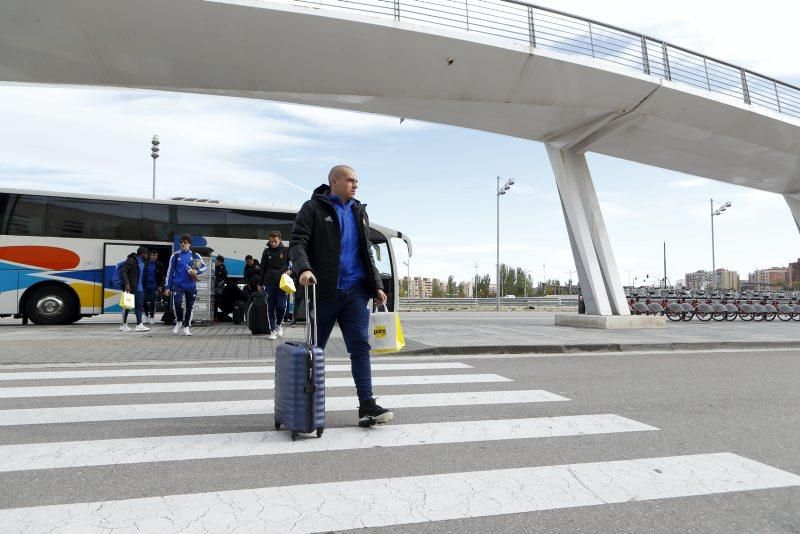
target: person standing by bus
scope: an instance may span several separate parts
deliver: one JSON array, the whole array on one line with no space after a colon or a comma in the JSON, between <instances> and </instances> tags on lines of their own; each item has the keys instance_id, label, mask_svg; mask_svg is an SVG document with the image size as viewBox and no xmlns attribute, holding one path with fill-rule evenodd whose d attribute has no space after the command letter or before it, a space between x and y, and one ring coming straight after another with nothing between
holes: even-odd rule
<instances>
[{"instance_id":1,"label":"person standing by bus","mask_svg":"<svg viewBox=\"0 0 800 534\"><path fill-rule=\"evenodd\" d=\"M180 249L171 256L167 273L167 286L165 290L166 295L173 294L173 303L176 316L176 323L173 329L173 334L178 334L182 324L184 336L191 336L190 326L193 308L197 293L196 282L198 275L203 273L207 268L200 255L195 252L191 251L191 236L185 234L180 237ZM186 309L184 313L183 304L184 296L186 301Z\"/></svg>"},{"instance_id":2,"label":"person standing by bus","mask_svg":"<svg viewBox=\"0 0 800 534\"><path fill-rule=\"evenodd\" d=\"M214 292L215 296L214 300L215 304L215 314L221 321L226 315L226 304L224 301L224 297L226 290L228 274L227 269L224 263L225 259L223 255L219 255L215 258L214 265Z\"/></svg>"},{"instance_id":3,"label":"person standing by bus","mask_svg":"<svg viewBox=\"0 0 800 534\"><path fill-rule=\"evenodd\" d=\"M163 288L165 278L162 265L158 261L158 252L154 250L150 250L148 260L144 268L143 284L144 292L144 300L145 322L149 324L155 324L155 319L156 305L158 298L158 294Z\"/></svg>"},{"instance_id":4,"label":"person standing by bus","mask_svg":"<svg viewBox=\"0 0 800 534\"><path fill-rule=\"evenodd\" d=\"M372 255L369 239L369 223L365 208L355 197L358 181L355 171L350 166L341 165L331 168L327 183L316 188L311 199L305 202L297 214L291 235L289 255L294 269L299 275L299 283L306 286L319 282L317 297L318 346L324 349L336 321L340 326L351 361L351 370L359 398L358 426L369 426L390 421L393 417L392 412L378 405L373 397L369 338L369 315L368 302L372 297L377 303L385 304L387 297L383 290L383 284Z\"/></svg>"},{"instance_id":5,"label":"person standing by bus","mask_svg":"<svg viewBox=\"0 0 800 534\"><path fill-rule=\"evenodd\" d=\"M280 279L283 274L292 274L289 269L288 250L281 241L281 232L274 230L268 234L268 242L261 257L261 284L266 292L267 300L267 311L270 333L268 339L274 340L283 336L283 328L282 324L286 309L286 293L280 289Z\"/></svg>"},{"instance_id":6,"label":"person standing by bus","mask_svg":"<svg viewBox=\"0 0 800 534\"><path fill-rule=\"evenodd\" d=\"M251 281L254 275L260 275L260 270L253 257L253 256L248 254L245 258L245 264L243 274L243 281L245 285L250 284Z\"/></svg>"},{"instance_id":7,"label":"person standing by bus","mask_svg":"<svg viewBox=\"0 0 800 534\"><path fill-rule=\"evenodd\" d=\"M136 254L130 254L125 262L120 269L120 278L122 287L126 293L134 293L135 309L135 313L137 321L137 325L134 330L140 332L150 330L143 323L143 314L144 296L143 279L148 253L148 249L141 245L137 250ZM129 331L132 329L127 326L127 321L130 310L124 309L120 331Z\"/></svg>"}]
</instances>

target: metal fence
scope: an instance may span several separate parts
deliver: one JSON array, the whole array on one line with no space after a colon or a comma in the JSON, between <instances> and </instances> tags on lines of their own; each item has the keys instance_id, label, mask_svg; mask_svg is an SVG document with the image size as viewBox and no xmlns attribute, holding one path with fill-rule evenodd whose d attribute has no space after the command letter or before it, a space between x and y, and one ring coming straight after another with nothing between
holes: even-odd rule
<instances>
[{"instance_id":1,"label":"metal fence","mask_svg":"<svg viewBox=\"0 0 800 534\"><path fill-rule=\"evenodd\" d=\"M360 0L292 0L291 3L334 10L354 11L379 17L426 24L507 39L533 47L590 57L649 75L735 98L744 103L800 119L800 88L731 64L696 53L655 38L585 18L515 0Z\"/></svg>"},{"instance_id":2,"label":"metal fence","mask_svg":"<svg viewBox=\"0 0 800 534\"><path fill-rule=\"evenodd\" d=\"M402 309L431 308L471 308L494 307L497 302L495 298L404 298L400 297L400 305ZM578 307L578 295L553 295L544 297L500 298L501 306L508 307L522 308L548 306L563 306Z\"/></svg>"}]
</instances>

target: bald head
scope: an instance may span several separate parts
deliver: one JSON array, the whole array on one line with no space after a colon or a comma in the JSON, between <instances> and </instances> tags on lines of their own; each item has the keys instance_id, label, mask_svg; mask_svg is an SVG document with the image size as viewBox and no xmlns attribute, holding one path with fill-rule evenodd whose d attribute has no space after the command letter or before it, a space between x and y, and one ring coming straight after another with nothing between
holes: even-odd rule
<instances>
[{"instance_id":1,"label":"bald head","mask_svg":"<svg viewBox=\"0 0 800 534\"><path fill-rule=\"evenodd\" d=\"M330 171L328 177L328 181L330 185L334 180L340 176L348 171L354 173L355 171L350 167L346 165L338 165L333 167Z\"/></svg>"},{"instance_id":2,"label":"bald head","mask_svg":"<svg viewBox=\"0 0 800 534\"><path fill-rule=\"evenodd\" d=\"M351 167L344 165L337 165L332 168L329 173L328 180L332 194L337 195L344 203L355 197L355 195L358 185L358 180L355 171Z\"/></svg>"}]
</instances>

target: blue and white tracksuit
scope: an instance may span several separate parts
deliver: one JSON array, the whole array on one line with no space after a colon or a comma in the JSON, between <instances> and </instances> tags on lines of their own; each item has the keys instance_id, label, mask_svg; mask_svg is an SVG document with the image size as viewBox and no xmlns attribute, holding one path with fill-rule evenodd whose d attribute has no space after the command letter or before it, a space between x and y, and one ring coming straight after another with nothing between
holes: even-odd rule
<instances>
[{"instance_id":1,"label":"blue and white tracksuit","mask_svg":"<svg viewBox=\"0 0 800 534\"><path fill-rule=\"evenodd\" d=\"M200 255L190 250L185 251L179 250L174 253L170 259L167 275L167 287L172 291L174 308L177 322L182 323L184 327L190 327L193 307L196 297L196 283L189 274L189 270L193 269L199 274L203 273L207 268ZM183 302L184 295L186 299L186 312L184 315Z\"/></svg>"}]
</instances>

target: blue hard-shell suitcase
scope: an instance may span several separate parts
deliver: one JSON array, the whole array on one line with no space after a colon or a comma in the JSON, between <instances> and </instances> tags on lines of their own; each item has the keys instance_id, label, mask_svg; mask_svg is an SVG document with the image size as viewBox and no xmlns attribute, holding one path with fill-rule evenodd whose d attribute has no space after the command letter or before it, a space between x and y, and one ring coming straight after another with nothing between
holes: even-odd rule
<instances>
[{"instance_id":1,"label":"blue hard-shell suitcase","mask_svg":"<svg viewBox=\"0 0 800 534\"><path fill-rule=\"evenodd\" d=\"M275 364L274 416L276 430L282 426L290 430L292 439L296 440L299 434L316 432L317 437L321 437L325 426L325 367L323 350L316 346L316 314L315 289L312 285L312 299L310 307L308 303L308 288L306 288L306 309L310 309L306 322L306 341L302 343L288 342L279 345L276 351Z\"/></svg>"}]
</instances>

